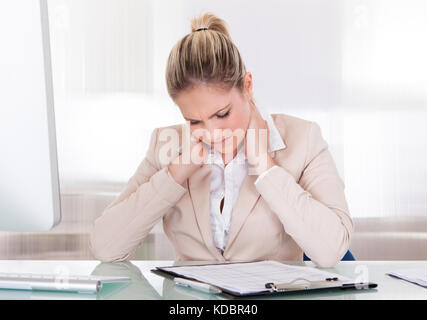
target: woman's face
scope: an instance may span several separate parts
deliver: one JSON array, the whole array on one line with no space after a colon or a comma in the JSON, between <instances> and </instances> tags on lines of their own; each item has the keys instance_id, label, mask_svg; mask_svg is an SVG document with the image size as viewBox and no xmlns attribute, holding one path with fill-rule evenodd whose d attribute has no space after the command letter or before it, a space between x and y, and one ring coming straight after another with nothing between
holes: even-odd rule
<instances>
[{"instance_id":1,"label":"woman's face","mask_svg":"<svg viewBox=\"0 0 427 320\"><path fill-rule=\"evenodd\" d=\"M208 145L214 148L222 154L236 153L237 148L244 138L249 124L250 116L250 112L249 95L245 95L239 90L235 88L228 91L213 85L205 84L199 84L179 94L175 101L179 107L183 116L189 125L192 136L201 140Z\"/></svg>"}]
</instances>

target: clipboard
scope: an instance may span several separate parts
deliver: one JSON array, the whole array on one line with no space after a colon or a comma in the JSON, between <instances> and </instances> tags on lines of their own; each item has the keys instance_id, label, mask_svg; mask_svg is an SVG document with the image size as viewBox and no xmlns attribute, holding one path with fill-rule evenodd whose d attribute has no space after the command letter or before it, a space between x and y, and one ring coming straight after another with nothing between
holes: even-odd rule
<instances>
[{"instance_id":1,"label":"clipboard","mask_svg":"<svg viewBox=\"0 0 427 320\"><path fill-rule=\"evenodd\" d=\"M301 291L314 291L334 289L343 290L354 289L361 290L376 288L378 286L376 283L370 282L352 283L341 281L336 277L327 277L320 281L312 281L302 277L298 277L289 282L267 282L264 284L264 288L260 289L255 292L242 293L223 286L219 286L208 282L208 284L218 289L220 289L222 294L228 295L234 298L242 298L256 296L261 296L277 294L283 294ZM166 267L157 267L150 271L156 274L171 279L182 278L202 283L206 283L195 278L184 275L178 272L178 269L184 266L168 266ZM192 267L215 266L238 264L251 263L251 262L237 263L221 263L215 264L189 265L183 267Z\"/></svg>"}]
</instances>

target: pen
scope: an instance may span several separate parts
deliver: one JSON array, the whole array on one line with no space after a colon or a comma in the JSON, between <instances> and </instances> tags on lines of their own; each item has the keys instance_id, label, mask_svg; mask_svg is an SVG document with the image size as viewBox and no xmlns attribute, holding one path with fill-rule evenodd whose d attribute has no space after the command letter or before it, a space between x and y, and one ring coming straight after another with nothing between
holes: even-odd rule
<instances>
[{"instance_id":1,"label":"pen","mask_svg":"<svg viewBox=\"0 0 427 320\"><path fill-rule=\"evenodd\" d=\"M223 292L219 289L211 285L204 283L192 280L177 277L175 278L174 279L174 284L180 286L188 287L202 292L209 293L219 293Z\"/></svg>"}]
</instances>

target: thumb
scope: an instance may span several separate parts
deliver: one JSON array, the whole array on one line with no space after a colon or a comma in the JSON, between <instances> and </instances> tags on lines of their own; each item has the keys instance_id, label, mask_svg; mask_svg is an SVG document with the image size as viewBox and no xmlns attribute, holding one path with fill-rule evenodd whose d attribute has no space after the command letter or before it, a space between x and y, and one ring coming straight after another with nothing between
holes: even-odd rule
<instances>
[{"instance_id":1,"label":"thumb","mask_svg":"<svg viewBox=\"0 0 427 320\"><path fill-rule=\"evenodd\" d=\"M247 158L247 130L244 138L244 147L245 155Z\"/></svg>"}]
</instances>

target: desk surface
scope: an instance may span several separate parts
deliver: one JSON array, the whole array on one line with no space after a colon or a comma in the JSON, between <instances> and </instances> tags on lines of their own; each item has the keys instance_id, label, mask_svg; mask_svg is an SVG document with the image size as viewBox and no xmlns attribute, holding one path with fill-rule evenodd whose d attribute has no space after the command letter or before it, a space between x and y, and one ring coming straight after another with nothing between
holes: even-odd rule
<instances>
[{"instance_id":1,"label":"desk surface","mask_svg":"<svg viewBox=\"0 0 427 320\"><path fill-rule=\"evenodd\" d=\"M111 263L102 263L98 261L58 261L2 260L0 264L0 272L85 275L122 276L130 277L133 281L126 286L116 285L105 286L98 295L33 291L0 290L0 299L177 299L227 299L221 295L212 295L185 288L175 287L172 281L149 271L157 266L173 265L174 261L138 261ZM309 293L305 292L262 297L260 299L337 299L341 300L374 299L427 299L427 289L411 283L391 277L385 274L388 272L406 268L427 268L427 261L345 261L338 264L333 268L325 269L348 277L366 280L377 283L379 288L368 290L350 290L346 291L334 290ZM299 265L314 266L311 262L306 262Z\"/></svg>"}]
</instances>

